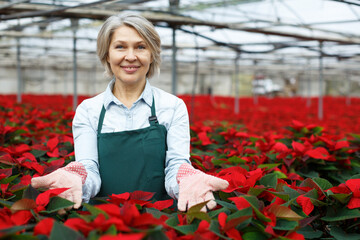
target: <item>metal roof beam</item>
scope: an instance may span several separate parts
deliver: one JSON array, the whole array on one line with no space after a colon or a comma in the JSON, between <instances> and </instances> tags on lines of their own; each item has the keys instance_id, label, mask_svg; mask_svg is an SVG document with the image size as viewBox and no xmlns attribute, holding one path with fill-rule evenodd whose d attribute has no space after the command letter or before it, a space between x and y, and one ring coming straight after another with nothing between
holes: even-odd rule
<instances>
[{"instance_id":1,"label":"metal roof beam","mask_svg":"<svg viewBox=\"0 0 360 240\"><path fill-rule=\"evenodd\" d=\"M217 22L205 21L198 20L193 18L184 16L171 14L166 12L162 13L146 12L142 12L142 15L154 23L166 23L170 26L177 25L191 25L208 26L216 28L220 28L264 34L271 35L294 38L307 41L317 41L324 42L322 41L336 42L346 44L360 44L360 37L340 37L313 36L288 32L285 32L277 30L262 28L251 28L247 27L242 24L221 23ZM107 10L103 9L87 8L77 6L65 9L61 8L54 8L50 6L46 6L39 4L18 4L8 9L9 10L20 12L25 11L31 11L8 16L4 15L0 15L0 20L8 19L12 19L16 16L18 17L41 16L40 13L45 13L46 16L50 15L52 16L72 18L86 18L102 20L114 14L118 14L118 11ZM110 2L108 1L99 1L91 3L92 4L104 2ZM41 8L43 9L36 11L32 14L32 10ZM0 14L7 13L1 10L0 9ZM0 1L1 3L5 1Z\"/></svg>"}]
</instances>

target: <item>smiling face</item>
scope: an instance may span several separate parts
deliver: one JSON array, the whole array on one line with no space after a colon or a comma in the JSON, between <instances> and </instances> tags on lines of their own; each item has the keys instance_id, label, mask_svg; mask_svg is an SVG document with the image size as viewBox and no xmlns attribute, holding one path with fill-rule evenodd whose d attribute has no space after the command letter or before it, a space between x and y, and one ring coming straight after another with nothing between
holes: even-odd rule
<instances>
[{"instance_id":1,"label":"smiling face","mask_svg":"<svg viewBox=\"0 0 360 240\"><path fill-rule=\"evenodd\" d=\"M107 61L110 65L112 71L116 79L117 80L126 85L140 84L144 84L146 79L146 75L149 69L150 65L152 61L151 52L149 48L144 40L138 33L134 28L124 25L115 30L113 34L109 47Z\"/></svg>"}]
</instances>

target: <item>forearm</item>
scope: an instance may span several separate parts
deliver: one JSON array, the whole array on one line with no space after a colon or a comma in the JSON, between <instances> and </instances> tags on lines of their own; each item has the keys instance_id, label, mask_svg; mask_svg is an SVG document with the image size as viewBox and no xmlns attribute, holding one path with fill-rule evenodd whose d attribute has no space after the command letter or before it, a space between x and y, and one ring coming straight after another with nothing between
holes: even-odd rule
<instances>
[{"instance_id":1,"label":"forearm","mask_svg":"<svg viewBox=\"0 0 360 240\"><path fill-rule=\"evenodd\" d=\"M78 162L81 162L84 166L85 168L87 173L87 177L85 183L84 183L82 188L83 192L83 197L82 195L83 202L89 202L90 198L91 198L97 195L100 190L101 185L101 181L98 169L97 163L96 163L92 160L82 160Z\"/></svg>"}]
</instances>

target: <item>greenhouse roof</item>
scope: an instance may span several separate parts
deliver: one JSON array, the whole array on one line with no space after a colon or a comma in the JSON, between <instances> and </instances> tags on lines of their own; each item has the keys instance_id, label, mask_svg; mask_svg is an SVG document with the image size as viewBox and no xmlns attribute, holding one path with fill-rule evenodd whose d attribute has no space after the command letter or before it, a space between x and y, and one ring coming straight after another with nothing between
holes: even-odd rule
<instances>
[{"instance_id":1,"label":"greenhouse roof","mask_svg":"<svg viewBox=\"0 0 360 240\"><path fill-rule=\"evenodd\" d=\"M194 61L195 51L200 61L232 61L241 55L244 65L274 63L295 65L317 60L321 51L323 57L329 57L329 63L348 60L355 65L348 64L343 65L347 67L355 66L359 62L360 46L360 1L354 0L343 1L339 0L227 0L220 1L208 0L191 1L187 0L155 0L151 1L137 0L78 1L70 0L20 0L16 1L0 1L0 56L8 56L15 51L17 43L13 39L18 38L23 49L21 53L31 57L46 54L59 56L71 54L73 33L76 28L76 38L82 42L78 44L78 52L84 54L94 54L95 50L97 33L104 19L113 14L123 11L136 11L151 20L156 26L162 40L164 58L172 56L173 29L176 29L176 45L179 50L178 55L178 61Z\"/></svg>"}]
</instances>

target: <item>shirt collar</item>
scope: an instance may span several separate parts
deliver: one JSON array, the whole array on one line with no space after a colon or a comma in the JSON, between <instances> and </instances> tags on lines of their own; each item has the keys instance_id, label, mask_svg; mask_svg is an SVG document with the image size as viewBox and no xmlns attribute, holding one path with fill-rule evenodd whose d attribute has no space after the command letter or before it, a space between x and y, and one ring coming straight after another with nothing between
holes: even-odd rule
<instances>
[{"instance_id":1,"label":"shirt collar","mask_svg":"<svg viewBox=\"0 0 360 240\"><path fill-rule=\"evenodd\" d=\"M104 100L104 106L106 110L112 102L116 103L120 103L120 101L113 95L112 90L114 86L115 80L115 78L109 82L109 83L105 91ZM153 96L152 91L152 87L147 78L145 87L142 93L139 98L136 102L142 100L151 107L152 103L152 98Z\"/></svg>"}]
</instances>

